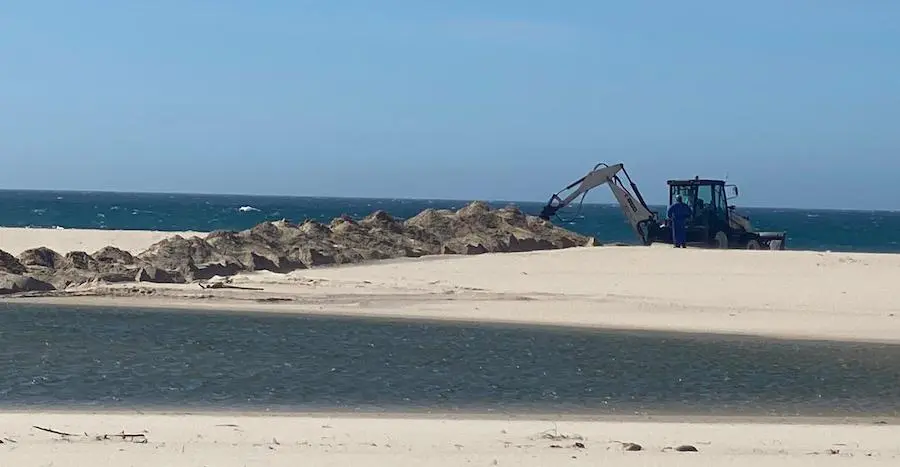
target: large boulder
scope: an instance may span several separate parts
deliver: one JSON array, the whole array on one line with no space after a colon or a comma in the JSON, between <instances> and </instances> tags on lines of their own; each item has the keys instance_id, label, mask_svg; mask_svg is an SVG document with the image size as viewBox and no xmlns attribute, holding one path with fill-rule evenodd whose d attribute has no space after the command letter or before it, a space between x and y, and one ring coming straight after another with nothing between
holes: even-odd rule
<instances>
[{"instance_id":1,"label":"large boulder","mask_svg":"<svg viewBox=\"0 0 900 467\"><path fill-rule=\"evenodd\" d=\"M25 266L34 266L52 269L55 269L65 264L65 257L50 248L44 247L29 249L24 251L18 256L18 260Z\"/></svg>"},{"instance_id":2,"label":"large boulder","mask_svg":"<svg viewBox=\"0 0 900 467\"><path fill-rule=\"evenodd\" d=\"M410 237L423 242L430 243L441 243L449 241L456 237L459 229L457 219L453 211L447 210L425 209L415 216L406 220L404 224L405 229Z\"/></svg>"},{"instance_id":3,"label":"large boulder","mask_svg":"<svg viewBox=\"0 0 900 467\"><path fill-rule=\"evenodd\" d=\"M284 220L272 222L266 222L256 225L247 232L248 236L259 239L271 245L287 245L293 243L297 237L301 236L302 233L297 226Z\"/></svg>"},{"instance_id":4,"label":"large boulder","mask_svg":"<svg viewBox=\"0 0 900 467\"><path fill-rule=\"evenodd\" d=\"M13 274L22 274L26 272L26 267L16 258L7 252L0 249L0 272L3 272Z\"/></svg>"},{"instance_id":5,"label":"large boulder","mask_svg":"<svg viewBox=\"0 0 900 467\"><path fill-rule=\"evenodd\" d=\"M96 284L101 282L100 273L76 268L62 268L53 270L42 269L30 270L29 273L40 280L45 281L53 285L56 289L63 290L73 287L83 286L87 284Z\"/></svg>"},{"instance_id":6,"label":"large boulder","mask_svg":"<svg viewBox=\"0 0 900 467\"><path fill-rule=\"evenodd\" d=\"M359 225L372 230L376 229L402 235L404 234L404 228L403 223L396 220L393 216L382 210L378 210L360 220Z\"/></svg>"},{"instance_id":7,"label":"large boulder","mask_svg":"<svg viewBox=\"0 0 900 467\"><path fill-rule=\"evenodd\" d=\"M311 268L315 266L331 265L341 262L335 250L330 248L317 248L309 246L305 246L296 249L294 252L294 258L306 267Z\"/></svg>"},{"instance_id":8,"label":"large boulder","mask_svg":"<svg viewBox=\"0 0 900 467\"><path fill-rule=\"evenodd\" d=\"M99 281L114 283L121 282L129 282L134 281L137 273L141 266L131 253L114 247L107 246L90 255L93 259L93 266L99 273Z\"/></svg>"},{"instance_id":9,"label":"large boulder","mask_svg":"<svg viewBox=\"0 0 900 467\"><path fill-rule=\"evenodd\" d=\"M185 238L179 235L175 235L152 245L145 251L138 255L139 259L171 274L179 274L188 281L209 279L215 276L227 276L235 274L243 269L243 265L233 257L222 253L205 240L198 237Z\"/></svg>"},{"instance_id":10,"label":"large boulder","mask_svg":"<svg viewBox=\"0 0 900 467\"><path fill-rule=\"evenodd\" d=\"M133 265L135 262L135 258L131 253L112 246L108 246L99 250L91 255L94 259L103 264Z\"/></svg>"},{"instance_id":11,"label":"large boulder","mask_svg":"<svg viewBox=\"0 0 900 467\"><path fill-rule=\"evenodd\" d=\"M321 241L327 239L332 233L331 229L327 226L319 222L312 220L305 220L298 228L298 230L303 237L307 239L313 239Z\"/></svg>"},{"instance_id":12,"label":"large boulder","mask_svg":"<svg viewBox=\"0 0 900 467\"><path fill-rule=\"evenodd\" d=\"M136 282L167 283L185 283L185 278L179 271L168 271L149 264L145 264L138 267L132 280Z\"/></svg>"},{"instance_id":13,"label":"large boulder","mask_svg":"<svg viewBox=\"0 0 900 467\"><path fill-rule=\"evenodd\" d=\"M223 231L215 232L207 236L206 241L218 251L237 260L245 270L251 271L266 270L278 273L289 272L293 270L303 268L303 264L289 257L286 253L287 249L286 245L293 241L297 237L296 233L284 232L277 228L274 230L269 227L252 229L241 232Z\"/></svg>"},{"instance_id":14,"label":"large boulder","mask_svg":"<svg viewBox=\"0 0 900 467\"><path fill-rule=\"evenodd\" d=\"M50 291L54 290L53 285L29 276L4 272L0 272L0 295L38 291Z\"/></svg>"},{"instance_id":15,"label":"large boulder","mask_svg":"<svg viewBox=\"0 0 900 467\"><path fill-rule=\"evenodd\" d=\"M96 272L100 272L100 263L90 255L82 251L73 251L65 254L65 263L62 267L77 269L87 271Z\"/></svg>"},{"instance_id":16,"label":"large boulder","mask_svg":"<svg viewBox=\"0 0 900 467\"><path fill-rule=\"evenodd\" d=\"M40 247L26 250L19 254L18 261L27 268L27 275L39 281L39 282L52 284L55 288L64 289L71 283L73 279L57 273L57 268L64 268L67 264L66 258L62 255L51 249L46 247Z\"/></svg>"}]
</instances>

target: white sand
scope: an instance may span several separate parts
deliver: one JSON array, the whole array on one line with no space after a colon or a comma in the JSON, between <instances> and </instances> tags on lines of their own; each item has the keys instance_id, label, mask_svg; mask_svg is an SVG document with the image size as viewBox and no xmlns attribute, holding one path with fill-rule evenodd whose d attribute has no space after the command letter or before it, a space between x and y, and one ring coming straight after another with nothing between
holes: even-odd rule
<instances>
[{"instance_id":1,"label":"white sand","mask_svg":"<svg viewBox=\"0 0 900 467\"><path fill-rule=\"evenodd\" d=\"M346 466L389 467L490 466L611 465L622 466L739 466L900 465L900 425L837 425L633 422L611 421L562 421L426 418L377 418L310 416L255 416L235 414L162 414L0 413L0 463L11 466L219 466ZM96 440L95 435L124 433L145 435L146 444L118 439ZM32 425L80 435L66 438L34 429ZM640 443L641 452L625 452L620 442ZM665 448L692 444L699 452L676 452ZM564 435L570 439L547 439L543 435ZM575 441L584 444L584 448L575 447Z\"/></svg>"},{"instance_id":2,"label":"white sand","mask_svg":"<svg viewBox=\"0 0 900 467\"><path fill-rule=\"evenodd\" d=\"M2 227L0 231L0 249L16 256L26 249L44 246L63 254L73 251L84 251L88 253L93 253L103 247L111 245L134 254L141 252L151 245L165 238L178 234L185 236L200 235L205 237L206 233L186 232L176 232L112 230L26 228L16 228Z\"/></svg>"},{"instance_id":3,"label":"white sand","mask_svg":"<svg viewBox=\"0 0 900 467\"><path fill-rule=\"evenodd\" d=\"M114 302L134 305L258 309L292 313L317 313L550 324L660 330L749 334L783 337L900 342L900 302L894 298L900 266L900 255L825 253L796 251L684 250L662 247L599 247L512 254L430 257L297 271L287 275L262 272L236 277L235 285L265 288L262 292L226 290L201 290L196 284L174 285L141 284L156 289L155 297L118 297ZM100 248L106 239L116 246L134 251L142 249L164 234L153 232L39 231L37 236L25 229L0 229L0 236L11 252L41 245L53 245L57 251ZM69 303L114 303L102 297L62 298ZM128 284L112 286L100 293L119 292L134 287ZM260 304L257 299L287 299L278 303Z\"/></svg>"}]
</instances>

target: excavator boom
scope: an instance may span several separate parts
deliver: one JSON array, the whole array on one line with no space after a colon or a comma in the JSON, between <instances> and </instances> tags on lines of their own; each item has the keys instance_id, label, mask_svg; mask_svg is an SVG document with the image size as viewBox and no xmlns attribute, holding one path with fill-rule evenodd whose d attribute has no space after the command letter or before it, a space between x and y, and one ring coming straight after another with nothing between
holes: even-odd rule
<instances>
[{"instance_id":1,"label":"excavator boom","mask_svg":"<svg viewBox=\"0 0 900 467\"><path fill-rule=\"evenodd\" d=\"M621 163L610 165L599 163L589 173L569 185L552 196L541 212L540 217L546 220L557 215L558 211L567 206L580 197L582 202L587 193L592 189L607 183L632 228L644 244L650 244L651 229L659 227L656 214L649 209L643 199L637 187L631 180ZM617 175L620 172L624 173L634 193L629 192Z\"/></svg>"}]
</instances>

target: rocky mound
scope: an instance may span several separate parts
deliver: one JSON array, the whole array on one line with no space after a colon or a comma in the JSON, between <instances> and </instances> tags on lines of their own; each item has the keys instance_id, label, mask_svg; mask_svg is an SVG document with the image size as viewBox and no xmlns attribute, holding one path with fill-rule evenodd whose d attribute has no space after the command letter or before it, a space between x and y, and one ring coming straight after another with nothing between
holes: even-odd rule
<instances>
[{"instance_id":1,"label":"rocky mound","mask_svg":"<svg viewBox=\"0 0 900 467\"><path fill-rule=\"evenodd\" d=\"M15 257L0 250L0 293L13 293L22 291L60 289L87 284L136 281L177 283L208 279L214 276L229 276L244 271L266 270L280 273L326 265L352 263L382 259L443 254L479 254L493 252L519 252L595 245L593 239L572 232L522 212L515 207L492 209L484 202L474 202L457 211L428 209L407 220L399 220L384 211L377 211L358 221L346 216L336 218L328 225L309 220L299 225L285 221L265 222L245 231L219 231L211 233L204 238L175 236L158 242L136 256L111 246L91 254L75 251L64 255L44 247L28 250Z\"/></svg>"}]
</instances>

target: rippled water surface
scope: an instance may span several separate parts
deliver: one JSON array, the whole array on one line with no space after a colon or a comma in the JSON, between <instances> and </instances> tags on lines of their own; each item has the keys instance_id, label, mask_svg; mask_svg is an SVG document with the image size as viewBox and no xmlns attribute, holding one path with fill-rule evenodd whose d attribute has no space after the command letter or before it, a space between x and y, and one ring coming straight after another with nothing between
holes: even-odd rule
<instances>
[{"instance_id":1,"label":"rippled water surface","mask_svg":"<svg viewBox=\"0 0 900 467\"><path fill-rule=\"evenodd\" d=\"M125 408L165 406L298 410L340 409L351 410L422 409L448 410L609 413L728 413L798 415L898 415L900 400L900 346L783 341L651 333L496 326L254 314L206 314L185 312L17 305L0 303L0 401L5 407L94 405Z\"/></svg>"}]
</instances>

